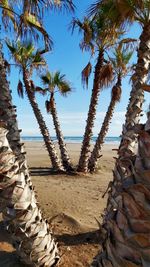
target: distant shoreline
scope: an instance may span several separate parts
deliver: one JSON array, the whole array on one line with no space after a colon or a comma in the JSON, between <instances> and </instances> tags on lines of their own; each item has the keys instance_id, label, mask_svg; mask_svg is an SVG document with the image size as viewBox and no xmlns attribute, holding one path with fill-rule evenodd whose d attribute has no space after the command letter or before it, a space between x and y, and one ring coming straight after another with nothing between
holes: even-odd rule
<instances>
[{"instance_id":1,"label":"distant shoreline","mask_svg":"<svg viewBox=\"0 0 150 267\"><path fill-rule=\"evenodd\" d=\"M83 137L81 136L65 136L64 139L65 139L65 143L70 144L81 144L83 139ZM33 142L43 142L43 138L40 136L23 136L21 137L23 141L28 142L32 141ZM105 140L105 144L117 144L119 143L121 138L119 137L114 136L112 137L106 137ZM96 140L97 137L95 135L92 139L91 143L94 144ZM56 138L56 136L55 138L53 135L52 140L57 143L58 142Z\"/></svg>"}]
</instances>

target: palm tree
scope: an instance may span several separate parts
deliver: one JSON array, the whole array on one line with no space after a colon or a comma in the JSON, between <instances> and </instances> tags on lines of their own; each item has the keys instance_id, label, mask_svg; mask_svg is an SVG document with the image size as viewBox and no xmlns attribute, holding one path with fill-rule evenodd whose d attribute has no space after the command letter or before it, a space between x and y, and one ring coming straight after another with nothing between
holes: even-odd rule
<instances>
[{"instance_id":1,"label":"palm tree","mask_svg":"<svg viewBox=\"0 0 150 267\"><path fill-rule=\"evenodd\" d=\"M58 259L58 254L56 245L51 235L48 224L42 219L40 210L38 208L28 170L23 146L20 141L20 130L18 130L18 125L16 119L16 115L15 108L12 103L12 99L10 94L9 85L6 79L6 74L5 61L3 60L3 56L0 49L0 82L1 86L0 103L0 156L1 160L0 169L1 180L0 185L1 189L0 202L0 209L3 214L5 222L8 227L15 244L15 246L19 255L24 262L32 265L41 266L41 264L48 264L48 266L52 266ZM7 142L6 134L10 141L10 143ZM46 242L44 248L42 241ZM7 131L5 127L9 128L9 132Z\"/></svg>"},{"instance_id":2,"label":"palm tree","mask_svg":"<svg viewBox=\"0 0 150 267\"><path fill-rule=\"evenodd\" d=\"M5 63L1 50L2 48L0 45L0 86L1 90L0 99L0 114L1 128L0 132L1 146L0 150L1 164L1 178L1 199L5 200L5 204L1 210L5 209L4 213L6 218L9 223L9 228L16 243L17 250L22 260L29 264L39 266L43 265L52 266L58 260L57 249L49 231L47 223L42 218L39 222L40 212L36 204L35 197L31 183L24 151L23 146L20 141L20 131L17 124L15 107L12 103L11 91L9 89L9 85L7 81ZM38 20L34 11L35 17L32 13L32 19L27 24L27 19L28 15L31 15L31 6L39 7L37 4L44 5L49 1L32 1L28 0L23 2L23 6L21 9L21 4L19 1L19 10L21 10L21 15L18 16L14 9L17 7L17 1L14 6L14 1L1 1L0 6L2 10L2 17L5 30L10 25L9 20L13 22L14 30L21 34L18 30L25 26L26 29L25 34L29 26L35 29L43 34L47 32L43 31L44 29ZM26 13L26 26L23 22L22 18L24 14L25 5L27 6L30 12ZM44 35L45 45L45 49L46 51L49 44L49 36ZM7 142L6 137L6 132L3 128L2 122L7 125L8 132L7 136L9 139L9 144ZM68 4L73 2L70 0L59 1L59 5L61 2ZM22 204L21 210L18 209L17 204L18 200L18 204ZM10 183L7 182L10 177L11 179ZM31 218L35 219L34 224ZM25 208L25 202L28 203ZM20 195L22 189L23 194ZM29 201L28 195L31 197ZM41 232L40 226L43 228ZM43 249L43 241L45 245ZM27 220L30 223L27 225ZM34 215L36 211L37 216ZM13 154L11 151L13 148ZM45 249L45 255L43 254Z\"/></svg>"},{"instance_id":3,"label":"palm tree","mask_svg":"<svg viewBox=\"0 0 150 267\"><path fill-rule=\"evenodd\" d=\"M64 141L64 139L60 126L58 119L57 111L55 102L54 95L57 91L58 92L63 96L67 96L67 94L71 92L72 89L70 84L69 83L65 78L65 75L63 75L58 71L54 73L50 73L49 70L46 74L41 76L41 79L43 83L46 87L44 90L48 92L50 95L49 100L46 101L46 106L47 112L50 112L52 116L54 125L55 127L57 137L60 149L63 167L68 171L73 170L73 169L71 165L71 161L69 155L67 151L66 145Z\"/></svg>"},{"instance_id":4,"label":"palm tree","mask_svg":"<svg viewBox=\"0 0 150 267\"><path fill-rule=\"evenodd\" d=\"M120 160L117 161L116 168L114 174L114 179L119 182L114 184L110 191L104 219L103 226L106 232L106 237L102 245L102 252L93 262L92 267L119 267L128 266L141 267L150 266L149 248L150 228L150 216L149 218L150 210L149 202L150 196L150 184L149 186L150 168L150 112L148 112L148 122L144 125L139 125L137 133L138 133L138 152L136 156L129 159L125 160L127 173L123 173L123 168L120 167Z\"/></svg>"},{"instance_id":5,"label":"palm tree","mask_svg":"<svg viewBox=\"0 0 150 267\"><path fill-rule=\"evenodd\" d=\"M120 100L122 91L121 86L122 78L126 76L126 75L130 70L129 66L127 66L132 56L133 52L131 49L129 51L129 47L126 47L134 41L133 39L123 39L123 40L119 42L119 43L115 49L114 56L114 58L110 58L111 62L113 66L115 79L116 79L116 84L113 86L111 94L111 100L100 131L99 133L95 144L89 160L88 167L90 172L94 172L96 168L98 161L100 157L101 148L104 142L104 139L109 129L109 125L113 116L113 113L116 105Z\"/></svg>"},{"instance_id":6,"label":"palm tree","mask_svg":"<svg viewBox=\"0 0 150 267\"><path fill-rule=\"evenodd\" d=\"M134 149L137 135L134 132L132 128L139 122L143 104L144 100L144 92L147 88L146 84L148 76L150 60L149 52L150 30L149 32L150 20L150 9L149 0L144 1L142 0L138 1L132 0L134 1L123 0L119 1L104 0L100 1L97 1L97 3L93 4L90 10L91 15L95 17L99 16L99 12L105 11L107 20L110 25L114 24L117 27L121 25L127 25L132 23L136 21L141 25L142 29L137 57L138 58L134 73L131 79L132 81L132 90L131 90L129 103L127 108L125 125L123 125L122 138L118 153L122 157L134 154Z\"/></svg>"},{"instance_id":7,"label":"palm tree","mask_svg":"<svg viewBox=\"0 0 150 267\"><path fill-rule=\"evenodd\" d=\"M76 20L73 21L73 30L75 27L79 27L79 31L83 31L83 39L80 45L82 49L90 50L92 55L94 54L94 51L98 51L98 55L97 62L95 68L93 86L90 104L89 108L87 121L82 145L80 157L78 166L77 171L87 172L88 168L89 151L90 147L90 142L92 135L92 130L94 123L96 113L96 109L101 88L112 79L112 65L108 62L104 66L104 56L105 50L109 47L113 45L116 39L120 33L120 31L116 31L113 27L107 27L107 21L103 19L102 15L96 20L88 20L86 17L83 22ZM91 64L89 63L85 68L82 73L82 78L84 82L88 83L88 78L91 72Z\"/></svg>"},{"instance_id":8,"label":"palm tree","mask_svg":"<svg viewBox=\"0 0 150 267\"><path fill-rule=\"evenodd\" d=\"M28 99L32 107L35 116L39 125L40 130L42 134L45 144L51 160L53 168L57 170L62 170L62 167L58 157L57 154L56 150L52 141L44 120L42 115L35 98L35 91L33 83L30 79L32 70L34 68L39 68L39 66L42 66L46 64L46 63L40 54L40 51L33 52L35 51L34 46L30 43L21 44L19 41L17 44L13 44L7 43L7 45L15 61L21 69L23 74L23 79ZM18 92L22 93L22 90L23 86L21 82L22 81L19 81L18 88Z\"/></svg>"}]
</instances>

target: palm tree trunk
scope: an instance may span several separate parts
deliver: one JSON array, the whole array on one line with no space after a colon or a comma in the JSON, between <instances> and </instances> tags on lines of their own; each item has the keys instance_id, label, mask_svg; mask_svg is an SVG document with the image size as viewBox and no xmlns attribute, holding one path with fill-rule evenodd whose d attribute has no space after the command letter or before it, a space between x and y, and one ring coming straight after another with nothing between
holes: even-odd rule
<instances>
[{"instance_id":1,"label":"palm tree trunk","mask_svg":"<svg viewBox=\"0 0 150 267\"><path fill-rule=\"evenodd\" d=\"M100 71L102 67L103 63L104 56L103 51L100 51L98 56L97 63L95 67L95 72L94 81L91 99L88 115L85 131L85 132L82 145L80 157L78 165L77 171L82 172L87 172L88 170L88 163L90 147L90 142L92 135L92 131L96 114L96 110L98 102L98 99L100 91Z\"/></svg>"},{"instance_id":2,"label":"palm tree trunk","mask_svg":"<svg viewBox=\"0 0 150 267\"><path fill-rule=\"evenodd\" d=\"M23 78L26 89L27 94L28 98L33 110L35 116L39 125L40 130L42 134L44 141L50 157L52 164L53 168L57 170L63 170L63 168L60 161L59 160L56 150L52 141L50 137L49 132L47 128L44 120L40 110L36 101L34 92L31 91L31 89L28 76L28 72L24 69L23 70Z\"/></svg>"},{"instance_id":3,"label":"palm tree trunk","mask_svg":"<svg viewBox=\"0 0 150 267\"><path fill-rule=\"evenodd\" d=\"M7 128L9 131L7 136L12 150L14 154L18 157L21 157L21 153L23 149L22 147L23 145L20 141L20 134L21 130L18 130L18 124L16 118L16 107L12 105L12 99L11 92L9 89L9 84L7 81L5 63L3 57L3 55L0 46L0 86L1 90L0 97L0 121L2 121L6 123L7 124ZM22 157L24 157L23 154Z\"/></svg>"},{"instance_id":4,"label":"palm tree trunk","mask_svg":"<svg viewBox=\"0 0 150 267\"><path fill-rule=\"evenodd\" d=\"M92 265L94 267L120 267L124 266L143 267L150 266L149 248L150 218L149 216L150 212L149 206L150 192L149 180L150 174L150 114L144 131L140 125L137 129L141 127L138 143L138 153L135 159L134 154L134 147L137 136L137 132L134 126L140 121L140 115L144 98L144 94L142 89L142 85L145 84L148 75L150 59L149 53L150 47L149 45L150 41L150 22L143 29L140 39L140 44L138 54L138 60L134 74L132 78L133 85L130 97L130 101L127 109L126 120L123 130L123 137L118 151L119 157L116 163L114 174L114 179L110 187L107 207L103 222L103 229L105 229L105 239L102 245L103 251L95 260Z\"/></svg>"},{"instance_id":5,"label":"palm tree trunk","mask_svg":"<svg viewBox=\"0 0 150 267\"><path fill-rule=\"evenodd\" d=\"M96 168L98 161L100 157L101 148L104 142L105 137L108 131L110 122L112 118L116 103L116 102L117 101L112 98L110 103L105 117L100 131L92 152L89 160L88 167L88 168L90 172L94 172Z\"/></svg>"},{"instance_id":6,"label":"palm tree trunk","mask_svg":"<svg viewBox=\"0 0 150 267\"><path fill-rule=\"evenodd\" d=\"M124 174L124 169L120 164L120 160L117 161L116 168L114 174L114 179L118 181L118 183L114 183L109 195L106 213L103 225L106 232L106 238L102 245L103 250L99 256L93 261L92 267L129 267L127 266L136 267L146 267L150 266L150 253L149 249L150 245L150 204L149 206L150 198L150 113L149 118L144 128L139 130L138 149L138 153L135 160L134 158L126 160L126 169L128 174Z\"/></svg>"},{"instance_id":7,"label":"palm tree trunk","mask_svg":"<svg viewBox=\"0 0 150 267\"><path fill-rule=\"evenodd\" d=\"M12 235L11 236L16 242L17 250L20 256L26 263L35 264L39 258L40 254L36 254L33 250L32 243L37 236L33 234L39 231L39 220L37 223L37 229L31 229L30 228L31 222L35 211L35 207L37 207L35 199L31 181L29 175L24 151L22 145L20 141L20 130L18 130L18 124L17 124L15 108L12 104L12 100L11 93L9 89L9 85L6 78L6 69L4 63L2 52L0 46L0 86L1 90L0 99L0 121L7 126L9 132L8 132L7 136L9 140L10 148L6 139L6 130L1 128L0 131L0 159L1 157L0 172L1 179L0 186L1 190L0 199L0 211L3 211L3 214L7 222L8 227ZM49 253L49 259L50 262L48 266L51 266L58 258L57 253L57 249L53 241L47 244L47 250L45 250L45 254ZM46 236L50 237L48 230L48 225L47 227L43 220L40 223L40 225L44 226L46 230L47 235L43 236L43 238L41 234L41 241L45 240ZM19 204L28 205L27 210L20 210ZM24 226L28 227L27 226L27 221L30 221L28 228L24 231ZM35 266L41 266L41 259ZM43 243L39 242L40 248L42 254L42 244ZM25 190L27 191L24 197L22 193L23 191L25 194ZM32 201L30 202L31 206L29 204L29 197ZM31 258L31 254L33 254L34 258ZM43 258L45 262L49 260ZM32 224L32 227L34 228L35 224ZM38 248L36 245L36 252ZM22 240L26 241L21 243ZM27 192L29 194L27 197ZM23 201L21 199L23 196ZM35 253L30 253L33 251ZM51 250L51 253L48 252Z\"/></svg>"},{"instance_id":8,"label":"palm tree trunk","mask_svg":"<svg viewBox=\"0 0 150 267\"><path fill-rule=\"evenodd\" d=\"M123 125L122 138L121 143L119 149L119 155L120 157L124 157L124 155L129 156L133 155L137 136L134 131L133 126L139 123L142 109L142 107L144 100L144 93L142 87L142 85L146 83L148 75L149 70L150 58L150 45L149 47L150 39L150 23L143 28L143 31L140 37L140 44L138 52L138 59L134 75L132 77L132 89L130 95L129 104L127 108L125 125Z\"/></svg>"},{"instance_id":9,"label":"palm tree trunk","mask_svg":"<svg viewBox=\"0 0 150 267\"><path fill-rule=\"evenodd\" d=\"M48 223L42 218L41 211L39 210L33 189L32 184L29 185L26 180L26 176L24 172L20 170L20 165L16 157L13 153L6 138L7 130L0 125L0 159L1 157L0 172L1 177L0 186L1 190L0 197L0 210L3 214L4 220L8 226L8 230L11 234L12 239L18 254L23 262L30 265L35 266L52 266L58 260L58 256L57 247L52 237L50 232Z\"/></svg>"},{"instance_id":10,"label":"palm tree trunk","mask_svg":"<svg viewBox=\"0 0 150 267\"><path fill-rule=\"evenodd\" d=\"M64 141L64 138L62 132L60 128L60 124L59 123L56 109L56 105L54 100L54 96L52 94L51 99L52 102L53 100L51 107L51 112L53 120L53 121L55 128L58 141L60 149L62 159L63 167L68 171L74 170L73 169L71 165L71 161L69 155L67 151L66 145Z\"/></svg>"}]
</instances>

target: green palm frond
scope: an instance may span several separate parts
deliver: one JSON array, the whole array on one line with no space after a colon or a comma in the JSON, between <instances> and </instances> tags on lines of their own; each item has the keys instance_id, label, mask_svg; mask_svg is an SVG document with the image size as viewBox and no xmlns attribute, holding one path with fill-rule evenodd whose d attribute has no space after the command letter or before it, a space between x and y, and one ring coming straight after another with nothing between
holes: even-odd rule
<instances>
[{"instance_id":1,"label":"green palm frond","mask_svg":"<svg viewBox=\"0 0 150 267\"><path fill-rule=\"evenodd\" d=\"M51 82L51 76L50 72L47 72L46 75L42 75L41 78L42 81L44 85L49 85Z\"/></svg>"},{"instance_id":2,"label":"green palm frond","mask_svg":"<svg viewBox=\"0 0 150 267\"><path fill-rule=\"evenodd\" d=\"M38 68L42 66L46 66L46 63L40 52L40 50L35 50L35 49L34 45L30 42L26 42L22 43L19 41L16 43L12 42L12 43L7 41L6 44L10 51L12 56L17 64L18 64L22 67L28 68L30 70L34 68Z\"/></svg>"},{"instance_id":3,"label":"green palm frond","mask_svg":"<svg viewBox=\"0 0 150 267\"><path fill-rule=\"evenodd\" d=\"M15 31L17 28L17 23L14 10L13 11L13 6L10 4L8 0L1 0L0 3L0 8L2 8L2 21L4 25L4 26L6 30L9 25L10 20L13 24Z\"/></svg>"},{"instance_id":4,"label":"green palm frond","mask_svg":"<svg viewBox=\"0 0 150 267\"><path fill-rule=\"evenodd\" d=\"M47 86L48 86L49 89L47 90L51 93L54 93L56 88L57 88L62 95L65 96L70 92L71 92L71 88L72 90L70 83L65 79L65 75L60 73L60 71L56 71L55 73L50 73L49 70L46 74L41 76L42 83Z\"/></svg>"}]
</instances>

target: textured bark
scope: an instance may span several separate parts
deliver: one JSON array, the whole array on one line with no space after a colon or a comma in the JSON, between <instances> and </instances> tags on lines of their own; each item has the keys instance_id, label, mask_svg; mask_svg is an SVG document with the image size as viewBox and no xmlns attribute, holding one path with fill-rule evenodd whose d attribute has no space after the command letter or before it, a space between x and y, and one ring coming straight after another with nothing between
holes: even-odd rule
<instances>
[{"instance_id":1,"label":"textured bark","mask_svg":"<svg viewBox=\"0 0 150 267\"><path fill-rule=\"evenodd\" d=\"M12 239L18 254L23 262L31 265L32 266L51 266L57 262L58 258L57 247L51 234L47 221L42 218L41 211L39 210L33 189L32 184L29 185L25 172L20 170L20 165L16 157L13 153L6 138L7 130L1 127L0 130L0 179L0 210L3 214L4 219L6 223L8 230L11 234Z\"/></svg>"},{"instance_id":2,"label":"textured bark","mask_svg":"<svg viewBox=\"0 0 150 267\"><path fill-rule=\"evenodd\" d=\"M63 170L63 168L60 161L59 160L55 147L50 137L50 135L42 115L35 98L35 94L32 92L29 81L28 77L28 73L24 68L23 73L23 78L26 89L26 92L30 103L37 121L41 132L46 146L48 152L52 163L53 168L57 170Z\"/></svg>"},{"instance_id":3,"label":"textured bark","mask_svg":"<svg viewBox=\"0 0 150 267\"><path fill-rule=\"evenodd\" d=\"M113 114L115 107L116 103L120 100L121 92L121 77L118 77L118 80L116 84L112 89L112 97L106 114L100 131L98 135L97 139L90 157L88 165L88 168L90 172L94 172L96 168L98 161L101 155L101 149L105 138L109 128L109 125L113 116ZM114 89L114 93L113 95L113 91ZM119 95L118 93L119 91Z\"/></svg>"},{"instance_id":4,"label":"textured bark","mask_svg":"<svg viewBox=\"0 0 150 267\"><path fill-rule=\"evenodd\" d=\"M121 157L133 155L137 136L134 131L133 126L134 126L139 123L141 111L142 111L142 105L144 101L144 93L142 88L143 84L145 84L147 80L149 70L150 60L150 21L143 29L142 33L140 37L140 44L138 52L138 59L134 75L132 77L132 88L130 96L129 103L126 114L126 120L124 126L123 124L122 138L121 143L119 149L119 156Z\"/></svg>"},{"instance_id":5,"label":"textured bark","mask_svg":"<svg viewBox=\"0 0 150 267\"><path fill-rule=\"evenodd\" d=\"M12 150L15 155L20 158L20 160L24 159L26 157L22 154L21 154L23 151L23 147L22 149L23 144L20 141L20 131L22 130L18 130L18 124L16 118L16 108L17 107L13 106L12 101L11 91L9 89L9 83L7 82L6 71L5 65L2 52L0 46L0 91L1 89L0 98L0 121L2 121L6 123L9 131L8 136L7 136Z\"/></svg>"},{"instance_id":6,"label":"textured bark","mask_svg":"<svg viewBox=\"0 0 150 267\"><path fill-rule=\"evenodd\" d=\"M103 226L106 231L106 238L102 245L102 252L94 261L92 265L94 267L150 267L150 188L150 113L149 118L144 128L139 130L138 151L136 158L133 156L129 158L124 163L126 167L126 172L124 172L124 167L122 167L122 162L118 159L114 173L114 182L109 195L107 207L104 219Z\"/></svg>"},{"instance_id":7,"label":"textured bark","mask_svg":"<svg viewBox=\"0 0 150 267\"><path fill-rule=\"evenodd\" d=\"M86 125L85 132L82 145L80 157L78 166L77 170L80 172L87 172L88 170L88 164L90 148L90 142L92 135L92 131L96 114L96 110L98 102L98 99L100 91L100 71L102 67L103 63L103 51L100 51L98 56L97 63L95 67L95 71L93 88L92 93L90 104L87 121L86 120Z\"/></svg>"},{"instance_id":8,"label":"textured bark","mask_svg":"<svg viewBox=\"0 0 150 267\"><path fill-rule=\"evenodd\" d=\"M69 171L73 170L72 165L71 167L71 162L66 146L62 132L60 128L60 124L59 124L56 108L56 106L53 95L52 98L53 96L52 100L53 102L51 107L51 111L50 111L52 115L54 125L56 132L56 134L58 141L61 154L62 163L65 170Z\"/></svg>"}]
</instances>

